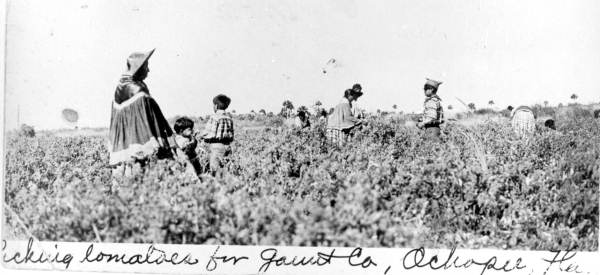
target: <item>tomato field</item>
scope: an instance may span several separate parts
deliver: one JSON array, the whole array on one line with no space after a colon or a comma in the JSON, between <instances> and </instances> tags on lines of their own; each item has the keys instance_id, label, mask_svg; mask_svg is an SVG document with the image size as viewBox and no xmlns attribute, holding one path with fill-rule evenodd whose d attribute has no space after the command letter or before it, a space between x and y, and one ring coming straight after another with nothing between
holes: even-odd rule
<instances>
[{"instance_id":1,"label":"tomato field","mask_svg":"<svg viewBox=\"0 0 600 275\"><path fill-rule=\"evenodd\" d=\"M598 250L600 159L600 121L590 118L571 118L555 131L540 127L531 140L519 140L513 134L508 121L487 120L474 125L450 123L443 127L442 143L437 144L424 140L418 129L404 126L403 121L387 118L370 118L367 125L356 131L349 145L340 149L326 144L324 125L316 123L309 131L299 131L268 121L261 127L237 127L233 153L224 171L214 176L207 174L198 179L185 173L184 163L171 160L153 160L133 176L115 181L111 179L105 137L81 136L63 137L46 133L27 138L9 133L6 137L4 238L26 238L33 236L41 240L259 245L402 247L407 246L518 249L574 248L578 250Z\"/></svg>"}]
</instances>

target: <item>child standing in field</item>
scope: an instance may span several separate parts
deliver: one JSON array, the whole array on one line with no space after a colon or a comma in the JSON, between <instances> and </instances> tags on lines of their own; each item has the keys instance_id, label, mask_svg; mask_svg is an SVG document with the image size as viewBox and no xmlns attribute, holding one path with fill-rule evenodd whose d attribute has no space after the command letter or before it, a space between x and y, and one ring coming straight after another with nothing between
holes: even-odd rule
<instances>
[{"instance_id":1,"label":"child standing in field","mask_svg":"<svg viewBox=\"0 0 600 275\"><path fill-rule=\"evenodd\" d=\"M424 110L423 115L419 122L417 123L417 127L421 129L425 129L427 135L429 139L436 141L440 141L440 126L443 122L444 115L443 114L443 108L441 103L441 99L437 96L437 92L439 85L443 83L438 81L427 78L424 87L424 93L426 97L424 104Z\"/></svg>"},{"instance_id":2,"label":"child standing in field","mask_svg":"<svg viewBox=\"0 0 600 275\"><path fill-rule=\"evenodd\" d=\"M329 142L336 145L341 146L346 142L351 130L362 123L362 121L355 117L352 112L352 102L356 101L364 93L351 89L347 89L344 93L344 97L340 103L334 108L332 113L328 117L327 123L326 136Z\"/></svg>"},{"instance_id":3,"label":"child standing in field","mask_svg":"<svg viewBox=\"0 0 600 275\"><path fill-rule=\"evenodd\" d=\"M223 165L223 159L231 154L231 150L230 143L233 142L234 136L234 130L233 121L231 117L224 112L228 107L230 105L231 99L225 95L220 94L213 98L213 106L214 114L209 119L203 131L199 137L209 144L210 155L209 164L210 169L213 175L216 175L216 171L220 169Z\"/></svg>"},{"instance_id":4,"label":"child standing in field","mask_svg":"<svg viewBox=\"0 0 600 275\"><path fill-rule=\"evenodd\" d=\"M193 171L198 176L202 171L201 165L198 156L196 152L196 148L198 143L194 136L193 127L194 129L194 122L190 119L186 117L183 117L176 120L174 127L174 131L176 132L175 141L179 148L178 155L184 156L188 164L188 171L191 172L192 170L189 168L193 168Z\"/></svg>"}]
</instances>

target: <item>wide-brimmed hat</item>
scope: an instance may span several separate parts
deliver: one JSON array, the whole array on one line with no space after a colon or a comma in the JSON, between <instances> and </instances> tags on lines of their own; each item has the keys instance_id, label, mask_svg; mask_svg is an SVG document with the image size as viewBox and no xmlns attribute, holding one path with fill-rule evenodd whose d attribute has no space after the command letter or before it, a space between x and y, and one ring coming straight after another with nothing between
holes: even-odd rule
<instances>
[{"instance_id":1,"label":"wide-brimmed hat","mask_svg":"<svg viewBox=\"0 0 600 275\"><path fill-rule=\"evenodd\" d=\"M154 53L155 49L150 50L152 51L146 52L135 52L129 55L127 59L127 64L129 64L129 68L126 72L126 74L130 75L134 75L152 55Z\"/></svg>"},{"instance_id":2,"label":"wide-brimmed hat","mask_svg":"<svg viewBox=\"0 0 600 275\"><path fill-rule=\"evenodd\" d=\"M432 79L426 78L426 82L425 85L429 85L435 88L436 89L438 89L439 85L440 85L444 82L437 81Z\"/></svg>"}]
</instances>

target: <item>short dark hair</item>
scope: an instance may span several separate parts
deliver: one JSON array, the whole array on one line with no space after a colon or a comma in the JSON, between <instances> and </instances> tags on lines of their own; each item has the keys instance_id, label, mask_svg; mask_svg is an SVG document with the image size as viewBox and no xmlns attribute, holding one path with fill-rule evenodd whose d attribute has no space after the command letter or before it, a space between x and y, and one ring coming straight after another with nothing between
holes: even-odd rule
<instances>
[{"instance_id":1,"label":"short dark hair","mask_svg":"<svg viewBox=\"0 0 600 275\"><path fill-rule=\"evenodd\" d=\"M360 84L357 83L352 86L352 90L362 90L362 88Z\"/></svg>"},{"instance_id":2,"label":"short dark hair","mask_svg":"<svg viewBox=\"0 0 600 275\"><path fill-rule=\"evenodd\" d=\"M307 116L307 115L305 111L303 110L298 110L297 115L299 116L297 117L304 118Z\"/></svg>"},{"instance_id":3,"label":"short dark hair","mask_svg":"<svg viewBox=\"0 0 600 275\"><path fill-rule=\"evenodd\" d=\"M545 124L545 127L547 127L551 129L556 130L555 123L556 122L552 119L547 119L544 124Z\"/></svg>"},{"instance_id":4,"label":"short dark hair","mask_svg":"<svg viewBox=\"0 0 600 275\"><path fill-rule=\"evenodd\" d=\"M507 108L507 110L511 111L515 108L513 106L509 105Z\"/></svg>"},{"instance_id":5,"label":"short dark hair","mask_svg":"<svg viewBox=\"0 0 600 275\"><path fill-rule=\"evenodd\" d=\"M181 117L175 121L174 127L174 131L178 134L181 134L184 130L188 128L192 128L192 130L194 126L194 122L190 119L186 117Z\"/></svg>"},{"instance_id":6,"label":"short dark hair","mask_svg":"<svg viewBox=\"0 0 600 275\"><path fill-rule=\"evenodd\" d=\"M213 98L213 102L217 107L218 110L223 110L227 109L230 104L231 100L230 98L223 94L220 94Z\"/></svg>"},{"instance_id":7,"label":"short dark hair","mask_svg":"<svg viewBox=\"0 0 600 275\"><path fill-rule=\"evenodd\" d=\"M320 114L320 116L326 117L328 116L328 112L324 109L321 109Z\"/></svg>"}]
</instances>

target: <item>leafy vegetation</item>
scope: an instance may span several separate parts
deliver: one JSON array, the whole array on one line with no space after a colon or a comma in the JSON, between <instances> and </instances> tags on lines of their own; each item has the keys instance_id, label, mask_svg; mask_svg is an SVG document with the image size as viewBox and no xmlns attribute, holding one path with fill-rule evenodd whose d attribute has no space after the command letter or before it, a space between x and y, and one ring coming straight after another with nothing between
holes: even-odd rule
<instances>
[{"instance_id":1,"label":"leafy vegetation","mask_svg":"<svg viewBox=\"0 0 600 275\"><path fill-rule=\"evenodd\" d=\"M579 118L560 123L557 131L540 129L532 141L516 140L507 122L490 121L467 127L456 123L443 127L443 143L435 144L423 140L423 133L404 126L403 120L370 118L367 125L355 132L352 144L343 148L330 147L325 142L323 122L316 123L310 131L300 132L276 125L265 119L262 127L242 127L237 130L232 156L224 171L214 177L206 175L198 179L185 173L184 163L166 160L153 160L145 167L135 167L138 173L129 178L111 179L105 140L100 137L38 135L34 137L7 136L5 203L12 211L5 210L6 224L4 238L27 238L30 234L42 240L128 242L337 246L407 246L528 249L573 248L592 251L598 249L598 211L600 171L600 123L592 118Z\"/></svg>"}]
</instances>

